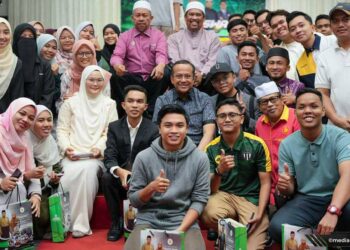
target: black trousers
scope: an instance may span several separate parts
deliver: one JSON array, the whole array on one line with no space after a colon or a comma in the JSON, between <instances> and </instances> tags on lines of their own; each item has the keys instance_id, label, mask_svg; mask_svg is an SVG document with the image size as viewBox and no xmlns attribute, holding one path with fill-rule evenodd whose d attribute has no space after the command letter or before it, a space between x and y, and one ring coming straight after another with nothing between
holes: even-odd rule
<instances>
[{"instance_id":1,"label":"black trousers","mask_svg":"<svg viewBox=\"0 0 350 250\"><path fill-rule=\"evenodd\" d=\"M119 178L115 178L110 172L105 172L102 177L101 183L102 185L102 189L109 209L110 215L112 219L112 222L118 222L121 217L123 216L122 205L123 200L127 198L126 190L122 187L121 183Z\"/></svg>"}]
</instances>

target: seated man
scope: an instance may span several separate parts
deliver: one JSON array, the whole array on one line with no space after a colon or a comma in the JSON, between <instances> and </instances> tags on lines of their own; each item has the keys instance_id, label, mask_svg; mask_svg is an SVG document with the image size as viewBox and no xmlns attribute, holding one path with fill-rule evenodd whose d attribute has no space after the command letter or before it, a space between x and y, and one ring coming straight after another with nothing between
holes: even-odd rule
<instances>
[{"instance_id":1,"label":"seated man","mask_svg":"<svg viewBox=\"0 0 350 250\"><path fill-rule=\"evenodd\" d=\"M135 27L123 33L122 33L119 38L110 62L116 72L116 82L111 84L120 92L127 86L131 84L136 84L145 88L148 92L149 112L152 114L156 98L164 92L167 87L167 83L165 83L164 72L165 65L168 63L167 46L166 38L162 32L157 29L150 26L153 17L152 16L150 3L146 1L136 1L133 7L132 19ZM118 92L119 99L123 96ZM117 100L118 106L122 100Z\"/></svg>"},{"instance_id":2,"label":"seated man","mask_svg":"<svg viewBox=\"0 0 350 250\"><path fill-rule=\"evenodd\" d=\"M215 132L215 117L214 110L211 103L210 97L196 88L194 88L195 74L195 68L193 64L186 60L180 60L175 63L172 68L171 81L175 88L168 91L157 99L153 116L153 122L157 122L158 112L165 104L178 104L184 108L190 119L188 135L197 146L200 149L204 151L206 145L213 139Z\"/></svg>"},{"instance_id":3,"label":"seated man","mask_svg":"<svg viewBox=\"0 0 350 250\"><path fill-rule=\"evenodd\" d=\"M127 114L123 118L114 122L110 123L108 130L104 162L107 172L104 173L101 183L112 220L112 224L107 236L107 240L112 241L118 240L122 234L122 219L123 214L120 210L120 204L126 197L126 191L128 187L127 178L131 173L132 165L137 154L141 151L149 147L151 143L159 134L157 126L149 120L141 116L147 108L147 93L145 89L137 85L130 85L125 88L125 98L121 105Z\"/></svg>"},{"instance_id":4,"label":"seated man","mask_svg":"<svg viewBox=\"0 0 350 250\"><path fill-rule=\"evenodd\" d=\"M284 105L280 92L275 82L267 82L255 88L255 91L259 107L263 115L258 118L255 129L255 134L264 140L269 150L272 162L271 181L270 205L275 205L274 193L278 178L278 149L281 141L289 135L298 130L300 127L295 115L295 110Z\"/></svg>"},{"instance_id":5,"label":"seated man","mask_svg":"<svg viewBox=\"0 0 350 250\"><path fill-rule=\"evenodd\" d=\"M279 47L275 47L270 49L267 55L267 59L266 70L271 80L273 80L277 85L279 89L282 96L282 100L284 104L290 107L295 107L295 98L296 94L299 90L304 88L304 84L298 81L291 79L287 78L287 73L290 67L289 55L288 51L284 48Z\"/></svg>"},{"instance_id":6,"label":"seated man","mask_svg":"<svg viewBox=\"0 0 350 250\"><path fill-rule=\"evenodd\" d=\"M238 74L238 78L236 82L236 88L237 88L250 95L256 96L254 91L255 87L265 82L271 81L268 77L258 74L254 74L254 70L255 64L257 64L259 60L258 55L258 49L255 43L250 41L246 41L238 45L238 50L237 61L238 59L240 69Z\"/></svg>"},{"instance_id":7,"label":"seated man","mask_svg":"<svg viewBox=\"0 0 350 250\"><path fill-rule=\"evenodd\" d=\"M222 218L231 218L236 220L245 225L250 223L251 227L248 237L248 250L264 249L266 238L266 231L268 227L268 219L266 211L266 207L268 203L270 191L270 178L271 164L268 149L262 139L254 135L242 132L241 128L244 118L242 112L242 108L236 100L232 99L226 99L219 104L216 109L217 124L220 129L222 134L211 142L207 148L207 153L210 162L211 182L211 195L207 205L204 210L202 217L204 224L213 229L218 229L218 220Z\"/></svg>"},{"instance_id":8,"label":"seated man","mask_svg":"<svg viewBox=\"0 0 350 250\"><path fill-rule=\"evenodd\" d=\"M211 69L207 77L207 82L210 82L217 93L217 94L211 97L212 102L214 109L223 100L229 98L233 98L237 100L243 108L245 116L244 117L243 130L246 132L254 132L255 128L256 121L260 115L260 111L258 107L254 96L252 96L235 88L236 75L233 72L229 65L225 63L216 63Z\"/></svg>"},{"instance_id":9,"label":"seated man","mask_svg":"<svg viewBox=\"0 0 350 250\"><path fill-rule=\"evenodd\" d=\"M288 196L294 195L295 196L276 212L271 221L269 229L270 236L277 242L281 242L281 225L285 223L302 227L308 227L317 228L317 232L322 235L332 233L335 229L340 230L350 230L350 183L349 179L350 175L350 135L346 131L332 125L322 125L322 118L325 114L325 110L322 99L322 95L318 90L305 88L298 93L296 99L296 115L300 125L300 130L292 134L282 141L279 151L279 179L277 185L279 192Z\"/></svg>"},{"instance_id":10,"label":"seated man","mask_svg":"<svg viewBox=\"0 0 350 250\"><path fill-rule=\"evenodd\" d=\"M176 230L182 232L186 232L185 243L185 249L198 250L202 250L206 248L198 225L197 220L207 202L209 190L209 162L207 156L197 148L190 138L186 136L189 126L189 119L185 110L180 106L175 104L165 105L159 112L157 121L159 125L160 137L151 144L151 147L141 152L136 158L134 163L128 196L132 205L138 209L136 225L133 231L126 242L125 249L130 250L140 249L140 230L147 228L166 230Z\"/></svg>"},{"instance_id":11,"label":"seated man","mask_svg":"<svg viewBox=\"0 0 350 250\"><path fill-rule=\"evenodd\" d=\"M215 64L218 51L220 48L220 42L217 34L213 31L204 29L204 23L206 15L204 5L196 0L195 2L189 2L186 7L185 12L185 20L187 28L180 31L169 36L168 43L169 57L172 63L181 60L189 60L195 67L195 86L200 86L207 73L208 73L211 67Z\"/></svg>"}]
</instances>

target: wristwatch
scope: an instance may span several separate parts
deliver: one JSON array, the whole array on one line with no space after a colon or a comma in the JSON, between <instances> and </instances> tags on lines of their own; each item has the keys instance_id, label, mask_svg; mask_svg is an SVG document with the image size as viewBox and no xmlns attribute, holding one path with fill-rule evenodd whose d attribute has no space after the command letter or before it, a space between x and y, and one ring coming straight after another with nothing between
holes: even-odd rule
<instances>
[{"instance_id":1,"label":"wristwatch","mask_svg":"<svg viewBox=\"0 0 350 250\"><path fill-rule=\"evenodd\" d=\"M342 214L342 211L334 205L329 205L327 209L327 211L331 214L333 214L339 216Z\"/></svg>"},{"instance_id":2,"label":"wristwatch","mask_svg":"<svg viewBox=\"0 0 350 250\"><path fill-rule=\"evenodd\" d=\"M218 167L216 167L214 171L214 174L218 176L222 176L224 175L220 173L218 169Z\"/></svg>"}]
</instances>

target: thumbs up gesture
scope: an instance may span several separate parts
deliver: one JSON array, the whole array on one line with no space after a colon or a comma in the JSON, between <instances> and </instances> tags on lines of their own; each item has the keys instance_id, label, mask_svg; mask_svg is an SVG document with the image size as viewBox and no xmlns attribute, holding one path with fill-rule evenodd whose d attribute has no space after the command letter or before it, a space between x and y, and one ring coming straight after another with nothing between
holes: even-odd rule
<instances>
[{"instance_id":1,"label":"thumbs up gesture","mask_svg":"<svg viewBox=\"0 0 350 250\"><path fill-rule=\"evenodd\" d=\"M294 192L294 181L293 176L290 175L289 168L287 163L284 163L284 173L280 173L277 185L278 190L283 194L288 195Z\"/></svg>"},{"instance_id":2,"label":"thumbs up gesture","mask_svg":"<svg viewBox=\"0 0 350 250\"><path fill-rule=\"evenodd\" d=\"M168 188L170 184L170 180L166 178L165 171L162 169L161 168L159 176L152 182L152 186L154 191L157 192L161 193L165 193Z\"/></svg>"},{"instance_id":3,"label":"thumbs up gesture","mask_svg":"<svg viewBox=\"0 0 350 250\"><path fill-rule=\"evenodd\" d=\"M234 155L226 155L224 149L221 149L220 160L218 167L218 171L219 169L220 173L222 173L230 171L235 165Z\"/></svg>"}]
</instances>

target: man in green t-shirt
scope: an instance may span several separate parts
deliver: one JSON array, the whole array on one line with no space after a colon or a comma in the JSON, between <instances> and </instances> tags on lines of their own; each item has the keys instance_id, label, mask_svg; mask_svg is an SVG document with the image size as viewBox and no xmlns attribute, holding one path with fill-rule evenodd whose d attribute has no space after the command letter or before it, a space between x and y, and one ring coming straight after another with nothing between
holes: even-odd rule
<instances>
[{"instance_id":1,"label":"man in green t-shirt","mask_svg":"<svg viewBox=\"0 0 350 250\"><path fill-rule=\"evenodd\" d=\"M265 249L266 231L268 227L268 218L266 212L266 207L268 203L271 184L270 176L271 166L270 158L268 148L261 138L241 131L241 126L244 120L243 110L239 103L235 100L230 98L219 103L216 109L216 121L222 135L215 139L207 146L206 151L210 161L211 183L211 195L202 216L203 222L210 228L217 229L218 220L222 218L231 218L236 220L243 224L251 224L248 237L248 249Z\"/></svg>"}]
</instances>

